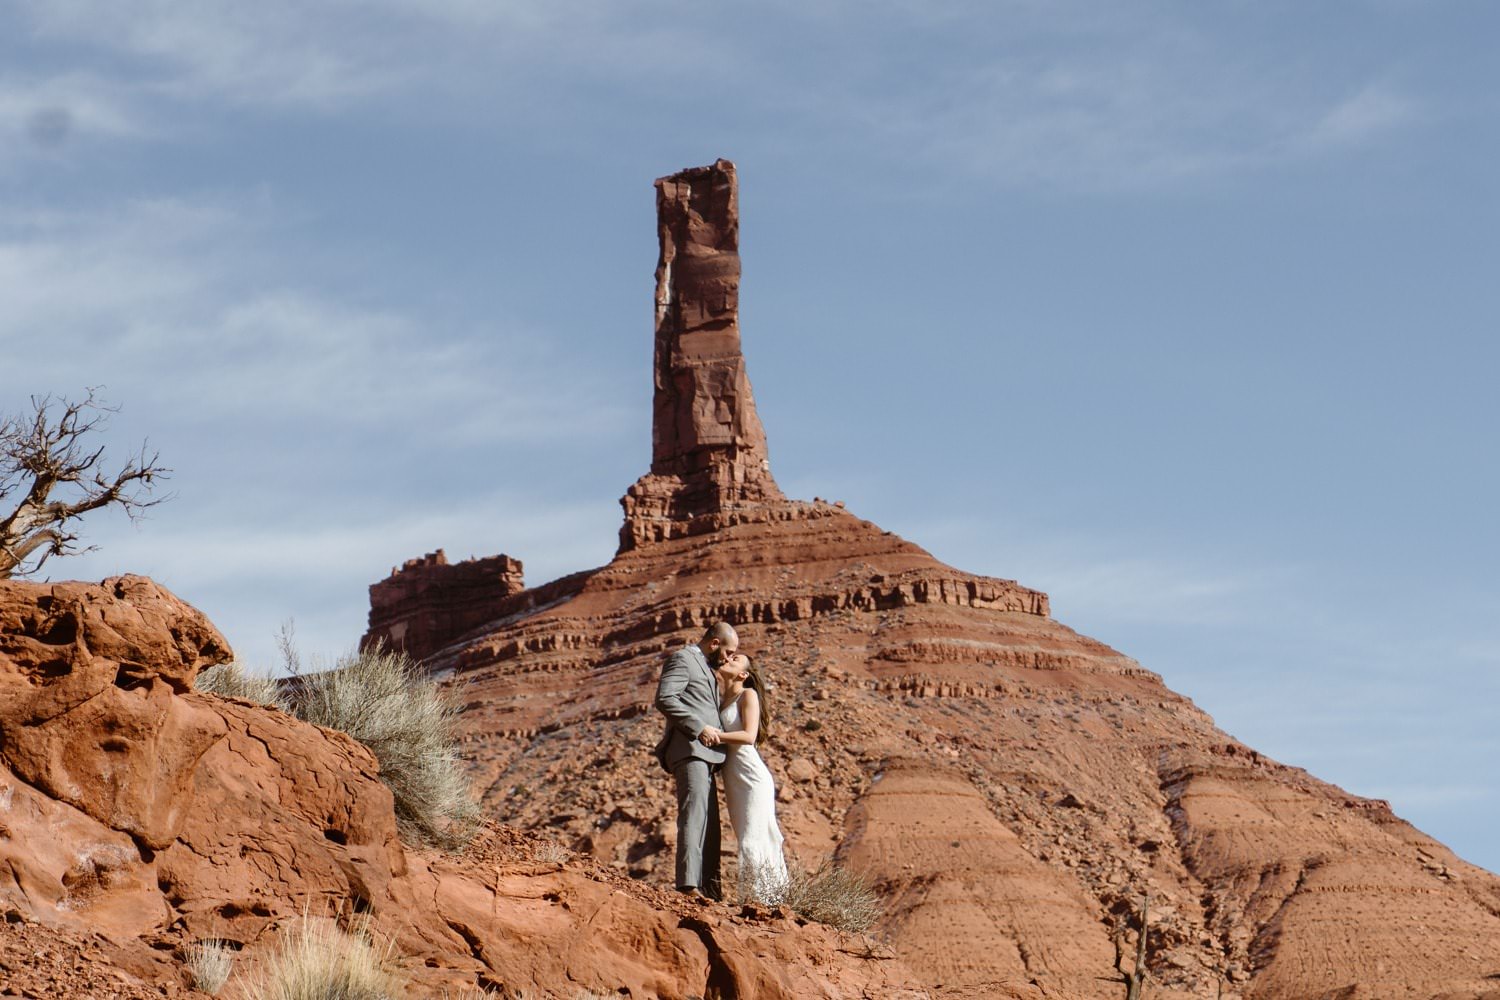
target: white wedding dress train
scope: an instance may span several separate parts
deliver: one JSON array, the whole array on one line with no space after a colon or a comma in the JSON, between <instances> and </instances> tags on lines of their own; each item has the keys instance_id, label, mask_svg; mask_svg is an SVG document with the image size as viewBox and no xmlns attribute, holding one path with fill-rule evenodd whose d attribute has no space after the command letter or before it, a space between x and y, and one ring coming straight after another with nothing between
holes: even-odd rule
<instances>
[{"instance_id":1,"label":"white wedding dress train","mask_svg":"<svg viewBox=\"0 0 1500 1000\"><path fill-rule=\"evenodd\" d=\"M723 793L739 846L739 873L740 890L743 897L772 905L779 903L785 894L788 878L783 851L783 838L775 815L775 787L772 775L753 745L725 744L726 758L721 774ZM741 729L739 699L721 711L721 721L726 732Z\"/></svg>"}]
</instances>

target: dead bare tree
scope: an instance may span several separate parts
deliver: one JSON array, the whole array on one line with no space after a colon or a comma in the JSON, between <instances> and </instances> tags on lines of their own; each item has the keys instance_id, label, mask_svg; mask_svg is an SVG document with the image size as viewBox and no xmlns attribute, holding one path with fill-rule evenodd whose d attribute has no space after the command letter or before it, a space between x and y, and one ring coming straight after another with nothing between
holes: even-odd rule
<instances>
[{"instance_id":1,"label":"dead bare tree","mask_svg":"<svg viewBox=\"0 0 1500 1000\"><path fill-rule=\"evenodd\" d=\"M1147 973L1146 965L1147 953L1147 922L1149 902L1149 895L1144 895L1141 901L1139 915L1139 928L1133 965L1128 972L1125 967L1126 948L1125 927L1118 928L1113 938L1115 950L1115 968L1119 972L1126 987L1126 1000L1142 1000L1142 992Z\"/></svg>"},{"instance_id":2,"label":"dead bare tree","mask_svg":"<svg viewBox=\"0 0 1500 1000\"><path fill-rule=\"evenodd\" d=\"M143 448L112 475L102 470L104 447L94 445L93 436L118 409L104 405L91 387L85 399L76 402L50 396L31 397L31 412L0 419L0 579L35 573L48 558L91 551L94 546L80 546L75 523L89 512L111 506L120 506L133 521L145 510L171 497L145 498L170 471L158 463L159 454Z\"/></svg>"}]
</instances>

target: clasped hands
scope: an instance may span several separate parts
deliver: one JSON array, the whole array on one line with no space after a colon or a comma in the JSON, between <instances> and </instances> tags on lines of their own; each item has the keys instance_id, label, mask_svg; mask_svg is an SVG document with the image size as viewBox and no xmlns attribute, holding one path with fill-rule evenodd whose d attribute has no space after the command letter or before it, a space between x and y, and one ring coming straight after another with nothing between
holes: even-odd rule
<instances>
[{"instance_id":1,"label":"clasped hands","mask_svg":"<svg viewBox=\"0 0 1500 1000\"><path fill-rule=\"evenodd\" d=\"M722 731L712 726L707 726L699 733L698 738L705 746L712 747L719 746L723 741L723 735Z\"/></svg>"}]
</instances>

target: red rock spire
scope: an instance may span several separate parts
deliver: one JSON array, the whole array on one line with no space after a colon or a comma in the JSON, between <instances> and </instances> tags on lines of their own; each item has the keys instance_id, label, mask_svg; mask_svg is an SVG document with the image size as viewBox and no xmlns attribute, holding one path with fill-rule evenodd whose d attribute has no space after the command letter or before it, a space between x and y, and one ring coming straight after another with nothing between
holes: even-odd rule
<instances>
[{"instance_id":1,"label":"red rock spire","mask_svg":"<svg viewBox=\"0 0 1500 1000\"><path fill-rule=\"evenodd\" d=\"M656 181L660 253L656 273L653 450L651 473L636 483L622 500L627 517L622 533L622 551L647 542L715 528L733 511L783 499L770 473L765 434L757 415L741 349L738 322L739 279L737 178L733 163L720 159L711 166L688 169Z\"/></svg>"}]
</instances>

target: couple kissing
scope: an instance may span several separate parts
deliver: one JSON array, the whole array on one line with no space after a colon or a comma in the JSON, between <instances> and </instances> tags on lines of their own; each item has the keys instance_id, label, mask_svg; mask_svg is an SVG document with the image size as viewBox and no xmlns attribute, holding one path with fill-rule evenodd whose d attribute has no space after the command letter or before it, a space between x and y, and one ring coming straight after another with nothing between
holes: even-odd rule
<instances>
[{"instance_id":1,"label":"couple kissing","mask_svg":"<svg viewBox=\"0 0 1500 1000\"><path fill-rule=\"evenodd\" d=\"M674 776L677 803L676 886L682 892L720 900L720 822L716 786L721 776L724 797L739 847L739 878L741 897L771 904L781 901L787 881L782 835L776 820L774 779L756 749L767 736L766 688L749 657L738 651L738 635L728 623L712 624L697 643L672 652L663 666L654 705L666 718L665 731L655 750L659 763Z\"/></svg>"}]
</instances>

